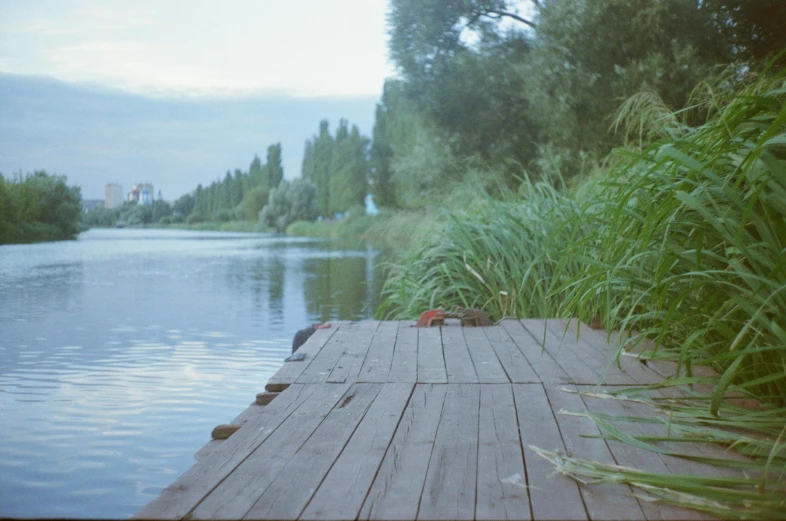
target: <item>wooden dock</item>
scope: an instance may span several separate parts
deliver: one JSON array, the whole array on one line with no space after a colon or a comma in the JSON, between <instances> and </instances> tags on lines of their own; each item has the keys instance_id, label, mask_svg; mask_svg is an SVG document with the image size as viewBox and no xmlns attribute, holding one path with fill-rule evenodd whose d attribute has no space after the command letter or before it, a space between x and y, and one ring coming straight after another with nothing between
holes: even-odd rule
<instances>
[{"instance_id":1,"label":"wooden dock","mask_svg":"<svg viewBox=\"0 0 786 521\"><path fill-rule=\"evenodd\" d=\"M305 361L285 363L266 386L265 406L253 405L236 420L244 425L226 441L213 441L200 452L198 462L137 514L139 518L180 519L515 519L519 520L707 519L705 514L635 498L628 486L608 484L585 486L556 473L552 465L528 449L530 445L579 457L661 473L731 475L738 471L723 470L601 439L595 422L585 417L560 413L598 411L621 415L652 415L645 405L578 395L602 382L604 387L637 386L658 381L676 369L668 363L643 363L632 357L622 357L619 367L611 361L617 348L607 344L605 334L583 326L577 340L576 323L559 320L506 320L493 327L472 328L450 323L443 327L415 328L411 322L341 322L315 333L299 351L306 354ZM693 450L705 456L722 456L722 450L697 445ZM632 427L652 434L656 423Z\"/></svg>"}]
</instances>

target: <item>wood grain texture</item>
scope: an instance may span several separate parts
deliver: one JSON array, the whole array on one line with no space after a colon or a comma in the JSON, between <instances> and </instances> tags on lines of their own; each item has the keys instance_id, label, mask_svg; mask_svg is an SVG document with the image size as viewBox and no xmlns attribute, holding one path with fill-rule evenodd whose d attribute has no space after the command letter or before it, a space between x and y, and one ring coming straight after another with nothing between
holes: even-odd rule
<instances>
[{"instance_id":1,"label":"wood grain texture","mask_svg":"<svg viewBox=\"0 0 786 521\"><path fill-rule=\"evenodd\" d=\"M447 383L447 376L440 327L432 327L430 328L417 328L418 336L417 369L417 379L418 383Z\"/></svg>"},{"instance_id":2,"label":"wood grain texture","mask_svg":"<svg viewBox=\"0 0 786 521\"><path fill-rule=\"evenodd\" d=\"M498 339L489 335L495 332L495 328L488 328L487 333L503 365L514 383L573 383L572 375L568 375L563 369L542 346L539 339L535 337L517 320L502 320L501 326L507 334L509 339L507 340L500 334ZM529 367L530 369L519 375L510 371L514 363L524 368ZM518 351L517 353L509 348L511 341ZM505 352L510 351L510 355L503 355L502 348ZM526 366L520 361L521 357L526 362ZM510 362L506 363L510 358Z\"/></svg>"},{"instance_id":3,"label":"wood grain texture","mask_svg":"<svg viewBox=\"0 0 786 521\"><path fill-rule=\"evenodd\" d=\"M463 328L459 325L446 326L441 328L442 340L448 383L478 383L479 381L468 348L463 332Z\"/></svg>"},{"instance_id":4,"label":"wood grain texture","mask_svg":"<svg viewBox=\"0 0 786 521\"><path fill-rule=\"evenodd\" d=\"M483 328L473 327L473 328L463 328L464 335L476 374L480 383L509 383L510 381L485 332L489 328Z\"/></svg>"},{"instance_id":5,"label":"wood grain texture","mask_svg":"<svg viewBox=\"0 0 786 521\"><path fill-rule=\"evenodd\" d=\"M390 371L388 377L388 382L416 382L418 378L418 328L412 327L413 323L401 322L399 325L398 334L394 350Z\"/></svg>"},{"instance_id":6,"label":"wood grain texture","mask_svg":"<svg viewBox=\"0 0 786 521\"><path fill-rule=\"evenodd\" d=\"M447 385L417 384L398 427L362 507L359 519L399 520L414 520L417 516L419 502L444 404Z\"/></svg>"},{"instance_id":7,"label":"wood grain texture","mask_svg":"<svg viewBox=\"0 0 786 521\"><path fill-rule=\"evenodd\" d=\"M608 339L605 332L593 329L574 318L570 321L560 320L557 326L563 330L567 325L567 337L574 339L578 338L578 343L582 348L595 353L595 357L602 362L619 369L629 376L633 384L642 385L650 383L656 383L662 380L663 376L638 359L632 356L617 356L621 343L615 342L614 337ZM608 382L613 383L613 380Z\"/></svg>"},{"instance_id":8,"label":"wood grain texture","mask_svg":"<svg viewBox=\"0 0 786 521\"><path fill-rule=\"evenodd\" d=\"M530 508L521 442L512 388L507 384L481 384L479 420L478 451L477 492L475 511L475 519L482 520L517 519L531 519Z\"/></svg>"},{"instance_id":9,"label":"wood grain texture","mask_svg":"<svg viewBox=\"0 0 786 521\"><path fill-rule=\"evenodd\" d=\"M594 356L588 356L575 346L571 344L570 339L556 337L549 327L554 319L550 319L546 321L533 319L523 319L519 321L544 348L546 353L570 376L574 383L594 384L600 381L601 372L595 367ZM592 363L587 363L588 358L592 359Z\"/></svg>"},{"instance_id":10,"label":"wood grain texture","mask_svg":"<svg viewBox=\"0 0 786 521\"><path fill-rule=\"evenodd\" d=\"M454 384L447 387L444 406L437 431L420 502L417 519L422 520L448 519L457 520L474 520L476 489L479 406L480 386L471 384Z\"/></svg>"},{"instance_id":11,"label":"wood grain texture","mask_svg":"<svg viewBox=\"0 0 786 521\"><path fill-rule=\"evenodd\" d=\"M358 382L377 382L381 383L388 382L392 364L394 351L397 343L398 332L400 323L393 321L386 321L380 323L378 328L370 345L358 377ZM414 382L414 378L410 381Z\"/></svg>"},{"instance_id":12,"label":"wood grain texture","mask_svg":"<svg viewBox=\"0 0 786 521\"><path fill-rule=\"evenodd\" d=\"M327 379L328 382L334 383L355 382L357 379L371 344L379 325L379 321L364 321L357 324L352 324L351 329L347 327L346 332L351 332L352 338L347 342L344 350Z\"/></svg>"},{"instance_id":13,"label":"wood grain texture","mask_svg":"<svg viewBox=\"0 0 786 521\"><path fill-rule=\"evenodd\" d=\"M556 473L553 465L530 450L528 446L535 446L548 451L560 451L564 454L566 450L555 416L542 384L517 384L512 386L515 399L515 404L526 466L526 475L533 518L537 520L584 520L588 518L577 483L571 479Z\"/></svg>"},{"instance_id":14,"label":"wood grain texture","mask_svg":"<svg viewBox=\"0 0 786 521\"><path fill-rule=\"evenodd\" d=\"M376 474L395 433L414 387L414 383L390 383L384 385L355 432L321 484L301 516L301 519L325 520L338 519L355 519L358 515Z\"/></svg>"},{"instance_id":15,"label":"wood grain texture","mask_svg":"<svg viewBox=\"0 0 786 521\"><path fill-rule=\"evenodd\" d=\"M264 491L259 498L245 515L245 519L268 519L291 520L297 519L328 472L381 390L383 384L355 383L332 409L327 416L308 439L296 451L277 474L276 478Z\"/></svg>"}]
</instances>

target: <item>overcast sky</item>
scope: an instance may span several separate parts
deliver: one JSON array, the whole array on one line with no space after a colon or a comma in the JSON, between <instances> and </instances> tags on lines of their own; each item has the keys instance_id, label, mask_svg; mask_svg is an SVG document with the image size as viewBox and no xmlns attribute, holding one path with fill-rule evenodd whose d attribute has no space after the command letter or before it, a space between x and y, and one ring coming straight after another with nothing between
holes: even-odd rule
<instances>
[{"instance_id":1,"label":"overcast sky","mask_svg":"<svg viewBox=\"0 0 786 521\"><path fill-rule=\"evenodd\" d=\"M385 15L388 1L381 0L132 0L0 0L0 72L51 76L62 80L95 83L142 94L161 96L219 96L285 94L304 97L380 95L385 77L393 76L393 68L387 61Z\"/></svg>"}]
</instances>

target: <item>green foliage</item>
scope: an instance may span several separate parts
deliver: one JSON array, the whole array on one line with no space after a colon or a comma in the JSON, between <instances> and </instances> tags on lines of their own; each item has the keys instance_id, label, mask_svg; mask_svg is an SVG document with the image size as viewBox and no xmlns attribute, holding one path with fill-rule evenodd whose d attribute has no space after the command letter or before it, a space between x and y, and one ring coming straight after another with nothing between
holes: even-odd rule
<instances>
[{"instance_id":1,"label":"green foliage","mask_svg":"<svg viewBox=\"0 0 786 521\"><path fill-rule=\"evenodd\" d=\"M259 220L265 225L276 230L280 233L284 232L291 223L298 220L313 221L318 216L318 210L316 198L316 188L311 181L300 178L290 182L284 181L277 187L270 191L268 203L262 209L259 214Z\"/></svg>"},{"instance_id":2,"label":"green foliage","mask_svg":"<svg viewBox=\"0 0 786 521\"><path fill-rule=\"evenodd\" d=\"M320 215L329 216L342 212L354 205L362 203L368 188L369 165L368 150L369 144L368 139L362 136L355 125L350 131L347 121L342 119L339 123L335 137L331 136L328 122L324 120L320 123L319 134L306 142L303 166L303 178L312 182L316 189L318 205Z\"/></svg>"},{"instance_id":3,"label":"green foliage","mask_svg":"<svg viewBox=\"0 0 786 521\"><path fill-rule=\"evenodd\" d=\"M240 205L242 216L245 220L254 221L258 219L259 212L268 201L270 191L266 185L259 185L246 192Z\"/></svg>"},{"instance_id":4,"label":"green foliage","mask_svg":"<svg viewBox=\"0 0 786 521\"><path fill-rule=\"evenodd\" d=\"M11 243L71 239L80 231L80 222L82 218L81 191L79 187L67 185L67 177L47 174L44 170L31 173L19 174L9 183L0 174L0 244Z\"/></svg>"}]
</instances>

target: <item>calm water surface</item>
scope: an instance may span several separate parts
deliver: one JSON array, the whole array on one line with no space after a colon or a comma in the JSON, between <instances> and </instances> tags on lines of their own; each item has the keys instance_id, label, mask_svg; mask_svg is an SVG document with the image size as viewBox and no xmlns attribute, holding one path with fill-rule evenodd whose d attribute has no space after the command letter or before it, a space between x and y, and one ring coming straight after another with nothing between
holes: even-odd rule
<instances>
[{"instance_id":1,"label":"calm water surface","mask_svg":"<svg viewBox=\"0 0 786 521\"><path fill-rule=\"evenodd\" d=\"M383 277L375 263L376 252L364 246L353 249L323 241L272 237L264 235L164 230L90 230L76 241L0 247L0 517L130 517L195 462L194 453L210 439L210 432L216 424L227 423L248 406L290 352L293 332L311 323L369 318L376 306Z\"/></svg>"}]
</instances>

